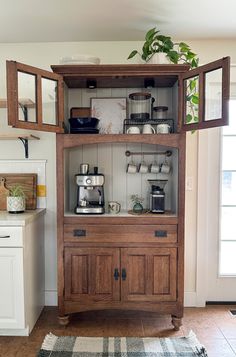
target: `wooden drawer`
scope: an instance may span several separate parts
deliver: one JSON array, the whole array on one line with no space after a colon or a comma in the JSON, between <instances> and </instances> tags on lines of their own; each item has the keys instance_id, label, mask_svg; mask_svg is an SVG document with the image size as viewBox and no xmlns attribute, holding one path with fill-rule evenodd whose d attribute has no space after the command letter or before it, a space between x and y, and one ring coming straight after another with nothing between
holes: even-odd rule
<instances>
[{"instance_id":1,"label":"wooden drawer","mask_svg":"<svg viewBox=\"0 0 236 357\"><path fill-rule=\"evenodd\" d=\"M64 241L69 242L103 242L107 243L114 242L125 242L129 243L144 242L149 243L158 242L169 243L173 243L177 242L177 225L121 225L80 225L74 225L64 224Z\"/></svg>"},{"instance_id":2,"label":"wooden drawer","mask_svg":"<svg viewBox=\"0 0 236 357\"><path fill-rule=\"evenodd\" d=\"M23 236L22 227L3 226L1 227L0 228L0 247L22 247L23 245Z\"/></svg>"}]
</instances>

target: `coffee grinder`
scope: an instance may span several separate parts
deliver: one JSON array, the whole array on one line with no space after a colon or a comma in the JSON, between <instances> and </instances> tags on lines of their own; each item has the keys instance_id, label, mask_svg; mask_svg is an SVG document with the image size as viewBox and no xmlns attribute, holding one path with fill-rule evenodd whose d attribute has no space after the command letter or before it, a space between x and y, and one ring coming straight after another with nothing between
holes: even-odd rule
<instances>
[{"instance_id":1,"label":"coffee grinder","mask_svg":"<svg viewBox=\"0 0 236 357\"><path fill-rule=\"evenodd\" d=\"M168 180L148 180L149 183L151 187L150 194L150 212L155 213L165 213L165 195L164 188Z\"/></svg>"},{"instance_id":2,"label":"coffee grinder","mask_svg":"<svg viewBox=\"0 0 236 357\"><path fill-rule=\"evenodd\" d=\"M80 173L75 176L77 187L78 185L77 192L77 204L75 208L75 214L101 214L105 213L104 190L104 175L98 172L98 167L94 167L94 173L89 173L89 164L80 164Z\"/></svg>"}]
</instances>

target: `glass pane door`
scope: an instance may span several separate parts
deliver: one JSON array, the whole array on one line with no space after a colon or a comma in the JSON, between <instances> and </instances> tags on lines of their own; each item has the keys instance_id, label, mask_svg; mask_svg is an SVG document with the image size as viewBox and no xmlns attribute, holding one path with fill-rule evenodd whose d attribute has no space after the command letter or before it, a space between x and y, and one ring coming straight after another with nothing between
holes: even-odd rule
<instances>
[{"instance_id":1,"label":"glass pane door","mask_svg":"<svg viewBox=\"0 0 236 357\"><path fill-rule=\"evenodd\" d=\"M227 57L222 59L194 69L183 74L181 78L181 94L183 101L182 130L189 131L213 127L223 126L228 124L229 85L230 87L229 76L229 57Z\"/></svg>"},{"instance_id":2,"label":"glass pane door","mask_svg":"<svg viewBox=\"0 0 236 357\"><path fill-rule=\"evenodd\" d=\"M14 127L34 130L63 133L64 132L63 125L64 116L63 93L63 80L61 76L57 74L20 63L12 61L7 61L7 90L8 118L9 124Z\"/></svg>"}]
</instances>

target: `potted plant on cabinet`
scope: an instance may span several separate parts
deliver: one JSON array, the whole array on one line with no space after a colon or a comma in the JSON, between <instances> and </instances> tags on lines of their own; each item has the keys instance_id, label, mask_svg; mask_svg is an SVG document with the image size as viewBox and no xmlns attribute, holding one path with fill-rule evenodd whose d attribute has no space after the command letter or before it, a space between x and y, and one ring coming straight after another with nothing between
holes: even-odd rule
<instances>
[{"instance_id":1,"label":"potted plant on cabinet","mask_svg":"<svg viewBox=\"0 0 236 357\"><path fill-rule=\"evenodd\" d=\"M19 185L13 185L9 190L9 195L7 198L7 211L10 213L23 213L25 210L25 194L23 188Z\"/></svg>"},{"instance_id":2,"label":"potted plant on cabinet","mask_svg":"<svg viewBox=\"0 0 236 357\"><path fill-rule=\"evenodd\" d=\"M183 42L174 43L170 36L166 36L159 33L161 32L154 27L148 31L145 36L145 41L142 48L142 52L138 52L137 50L134 50L129 54L128 59L134 58L133 57L138 54L145 62L152 64L166 64L170 63L177 64L186 64L190 65L190 68L196 68L198 65L199 59L195 53L191 49L189 45ZM198 122L198 113L199 95L197 85L197 78L193 78L188 81L186 89L186 117L185 119L186 123L194 123Z\"/></svg>"},{"instance_id":3,"label":"potted plant on cabinet","mask_svg":"<svg viewBox=\"0 0 236 357\"><path fill-rule=\"evenodd\" d=\"M189 45L183 42L174 43L170 36L166 36L159 33L161 32L154 27L148 31L145 36L145 41L142 48L142 52L134 50L129 54L128 59L132 59L135 55L139 54L142 59L146 62L153 64L168 63L173 63L175 64L180 63L189 64L192 69L198 66L198 60L197 56L191 49Z\"/></svg>"}]
</instances>

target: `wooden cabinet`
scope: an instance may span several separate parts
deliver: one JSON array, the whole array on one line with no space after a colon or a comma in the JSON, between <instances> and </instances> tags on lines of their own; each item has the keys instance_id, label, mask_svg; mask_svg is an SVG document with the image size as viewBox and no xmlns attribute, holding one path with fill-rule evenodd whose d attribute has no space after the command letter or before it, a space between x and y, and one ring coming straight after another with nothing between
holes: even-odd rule
<instances>
[{"instance_id":1,"label":"wooden cabinet","mask_svg":"<svg viewBox=\"0 0 236 357\"><path fill-rule=\"evenodd\" d=\"M73 248L65 248L65 299L67 300L78 301L82 303L105 301L119 301L120 297L120 286L119 279L115 278L119 276L120 254L119 250L114 248Z\"/></svg>"},{"instance_id":2,"label":"wooden cabinet","mask_svg":"<svg viewBox=\"0 0 236 357\"><path fill-rule=\"evenodd\" d=\"M98 248L83 247L79 248L75 247L71 248L66 247L65 250L65 299L69 301L77 301L83 304L89 303L104 302L147 302L176 301L176 285L177 257L176 248Z\"/></svg>"},{"instance_id":3,"label":"wooden cabinet","mask_svg":"<svg viewBox=\"0 0 236 357\"><path fill-rule=\"evenodd\" d=\"M176 301L177 295L176 287L177 285L177 248L125 248L121 250L121 275L122 279L121 283L122 299L123 301L138 302L157 302Z\"/></svg>"},{"instance_id":4,"label":"wooden cabinet","mask_svg":"<svg viewBox=\"0 0 236 357\"><path fill-rule=\"evenodd\" d=\"M127 309L153 311L172 315L172 322L176 330L179 328L183 314L184 278L184 220L185 198L185 155L186 131L208 128L227 124L228 118L229 83L229 58L227 57L191 70L185 65L151 65L147 64L131 65L51 65L54 74L24 65L10 62L7 63L9 115L10 124L16 127L57 132L57 211L58 259L58 288L59 320L61 324L68 324L70 314L88 310L105 309ZM126 96L133 91L147 91L145 85L147 78L152 80L153 88L148 90L156 95L157 105L170 105L170 114L174 124L172 134L89 134L83 135L62 133L67 124L70 108L66 108L62 96L64 88L71 104L76 96L74 90L80 90L77 94L78 102L72 106L88 107L92 97L107 97ZM141 149L148 146L152 148L172 151L172 175L169 181L168 196L168 211L164 214L151 214L140 216L133 216L128 213L128 189L134 187L134 192L138 184L127 177L126 168L127 162L119 156L132 146ZM117 199L124 202L126 211L115 216L110 214L89 216L74 215L76 191L73 185L73 177L78 171L79 163L90 161L96 166L103 166L105 178L105 201ZM24 77L23 73L34 77L37 89L36 104L32 106L30 116L22 116L21 99L22 88L17 88L17 80L22 84ZM43 99L44 77L53 85L48 93L52 98L51 108L53 121L48 118ZM138 186L146 193L147 180L140 176ZM88 80L93 80L97 89L90 92L87 86ZM63 124L64 109L68 109ZM118 187L120 196L115 197ZM120 151L118 147L123 146Z\"/></svg>"}]
</instances>

